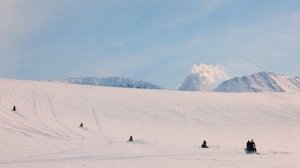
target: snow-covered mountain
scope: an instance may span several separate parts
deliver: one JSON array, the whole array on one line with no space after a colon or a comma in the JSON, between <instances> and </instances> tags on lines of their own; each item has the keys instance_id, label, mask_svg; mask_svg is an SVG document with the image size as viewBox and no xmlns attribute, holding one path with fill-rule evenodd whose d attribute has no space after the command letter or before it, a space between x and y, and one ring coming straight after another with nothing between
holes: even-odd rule
<instances>
[{"instance_id":1,"label":"snow-covered mountain","mask_svg":"<svg viewBox=\"0 0 300 168\"><path fill-rule=\"evenodd\" d=\"M203 91L208 91L214 88L219 83L221 79L227 79L227 75L222 67L215 65L211 65L202 64L198 65L193 65L193 66L189 74L183 82L177 89L177 90L188 91L200 91L205 90Z\"/></svg>"},{"instance_id":2,"label":"snow-covered mountain","mask_svg":"<svg viewBox=\"0 0 300 168\"><path fill-rule=\"evenodd\" d=\"M73 84L92 85L102 86L115 87L132 88L151 89L163 89L163 88L157 85L153 84L149 82L137 80L133 80L128 78L112 77L103 78L89 77L81 77L77 78L72 78L66 79L61 82L64 82Z\"/></svg>"},{"instance_id":3,"label":"snow-covered mountain","mask_svg":"<svg viewBox=\"0 0 300 168\"><path fill-rule=\"evenodd\" d=\"M255 73L249 76L237 77L231 79L223 82L213 91L222 92L281 92L296 91L300 91L300 78L298 77L290 77L286 75L281 74L277 74L270 72L263 72L265 71L261 72Z\"/></svg>"},{"instance_id":4,"label":"snow-covered mountain","mask_svg":"<svg viewBox=\"0 0 300 168\"><path fill-rule=\"evenodd\" d=\"M186 91L200 91L202 90L201 85L201 81L200 76L194 74L190 74L190 75L186 77L186 78L183 82L178 88L177 90Z\"/></svg>"}]
</instances>

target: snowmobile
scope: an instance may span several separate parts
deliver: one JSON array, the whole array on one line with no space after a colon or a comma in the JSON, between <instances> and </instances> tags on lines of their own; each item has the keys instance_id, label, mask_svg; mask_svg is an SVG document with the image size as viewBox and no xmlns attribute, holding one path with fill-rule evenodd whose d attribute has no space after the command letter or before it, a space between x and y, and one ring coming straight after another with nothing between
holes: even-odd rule
<instances>
[{"instance_id":1,"label":"snowmobile","mask_svg":"<svg viewBox=\"0 0 300 168\"><path fill-rule=\"evenodd\" d=\"M258 153L257 152L255 143L252 139L251 141L248 141L246 145L245 152L248 154L260 154Z\"/></svg>"},{"instance_id":2,"label":"snowmobile","mask_svg":"<svg viewBox=\"0 0 300 168\"><path fill-rule=\"evenodd\" d=\"M204 139L202 146L201 144L201 148L208 148L208 147L205 140Z\"/></svg>"},{"instance_id":3,"label":"snowmobile","mask_svg":"<svg viewBox=\"0 0 300 168\"><path fill-rule=\"evenodd\" d=\"M258 154L256 148L250 149L245 148L246 155L247 154Z\"/></svg>"},{"instance_id":4,"label":"snowmobile","mask_svg":"<svg viewBox=\"0 0 300 168\"><path fill-rule=\"evenodd\" d=\"M133 142L133 137L131 135L128 141L129 142Z\"/></svg>"}]
</instances>

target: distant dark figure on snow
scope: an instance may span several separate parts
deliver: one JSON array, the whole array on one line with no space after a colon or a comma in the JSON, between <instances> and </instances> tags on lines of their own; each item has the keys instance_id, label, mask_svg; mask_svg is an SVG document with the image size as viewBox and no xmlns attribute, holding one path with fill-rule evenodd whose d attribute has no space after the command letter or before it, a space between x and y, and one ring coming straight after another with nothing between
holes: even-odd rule
<instances>
[{"instance_id":1,"label":"distant dark figure on snow","mask_svg":"<svg viewBox=\"0 0 300 168\"><path fill-rule=\"evenodd\" d=\"M131 135L128 141L129 142L133 142L133 137Z\"/></svg>"},{"instance_id":2,"label":"distant dark figure on snow","mask_svg":"<svg viewBox=\"0 0 300 168\"><path fill-rule=\"evenodd\" d=\"M247 144L246 152L250 154L251 153L257 153L256 146L255 142L252 140L250 141L248 141Z\"/></svg>"},{"instance_id":3,"label":"distant dark figure on snow","mask_svg":"<svg viewBox=\"0 0 300 168\"><path fill-rule=\"evenodd\" d=\"M252 139L250 143L249 142L250 151L251 149L256 151L256 145L254 141Z\"/></svg>"},{"instance_id":4,"label":"distant dark figure on snow","mask_svg":"<svg viewBox=\"0 0 300 168\"><path fill-rule=\"evenodd\" d=\"M249 150L250 148L250 141L248 140L246 144L246 150Z\"/></svg>"},{"instance_id":5,"label":"distant dark figure on snow","mask_svg":"<svg viewBox=\"0 0 300 168\"><path fill-rule=\"evenodd\" d=\"M81 123L79 127L83 127L83 123Z\"/></svg>"},{"instance_id":6,"label":"distant dark figure on snow","mask_svg":"<svg viewBox=\"0 0 300 168\"><path fill-rule=\"evenodd\" d=\"M204 140L201 146L201 148L208 148L208 147L205 140Z\"/></svg>"},{"instance_id":7,"label":"distant dark figure on snow","mask_svg":"<svg viewBox=\"0 0 300 168\"><path fill-rule=\"evenodd\" d=\"M16 106L13 106L13 107L12 111L16 111Z\"/></svg>"}]
</instances>

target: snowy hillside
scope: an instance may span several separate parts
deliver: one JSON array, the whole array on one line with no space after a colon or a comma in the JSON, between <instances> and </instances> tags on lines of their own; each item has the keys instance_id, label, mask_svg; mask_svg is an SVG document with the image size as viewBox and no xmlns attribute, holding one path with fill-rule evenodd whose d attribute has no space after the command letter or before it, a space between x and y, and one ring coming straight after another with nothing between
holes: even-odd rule
<instances>
[{"instance_id":1,"label":"snowy hillside","mask_svg":"<svg viewBox=\"0 0 300 168\"><path fill-rule=\"evenodd\" d=\"M88 77L82 77L78 78L70 78L62 81L64 82L74 84L92 85L103 86L115 87L132 88L151 89L163 89L163 88L157 85L144 81L135 81L131 79L127 78L111 77L104 78Z\"/></svg>"},{"instance_id":2,"label":"snowy hillside","mask_svg":"<svg viewBox=\"0 0 300 168\"><path fill-rule=\"evenodd\" d=\"M222 82L215 90L215 91L222 92L279 92L296 91L300 91L300 80L297 76L293 78L285 75L270 73L272 72L258 72L260 73L255 73L250 76L236 77L226 81Z\"/></svg>"},{"instance_id":3,"label":"snowy hillside","mask_svg":"<svg viewBox=\"0 0 300 168\"><path fill-rule=\"evenodd\" d=\"M64 83L10 80L0 79L0 133L1 139L0 168L33 168L37 167L48 168L58 167L69 168L95 167L108 168L164 168L168 167L175 168L196 168L200 167L237 168L245 167L250 168L264 167L269 168L300 167L300 112L300 92L258 93L260 94L242 93L194 92L184 92L164 90L152 90L130 89L94 86L73 85ZM246 140L255 140L260 155L247 155L244 151ZM204 138L210 148L206 149L199 148ZM131 134L135 142L130 143L126 142ZM82 121L84 128L78 127ZM17 110L11 111L14 104Z\"/></svg>"}]
</instances>

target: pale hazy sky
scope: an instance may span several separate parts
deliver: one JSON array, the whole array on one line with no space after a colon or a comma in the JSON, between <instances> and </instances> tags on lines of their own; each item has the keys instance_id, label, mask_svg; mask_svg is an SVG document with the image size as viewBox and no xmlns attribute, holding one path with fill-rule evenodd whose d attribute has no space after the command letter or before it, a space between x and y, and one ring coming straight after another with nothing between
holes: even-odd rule
<instances>
[{"instance_id":1,"label":"pale hazy sky","mask_svg":"<svg viewBox=\"0 0 300 168\"><path fill-rule=\"evenodd\" d=\"M30 79L59 79L82 76L96 76L100 77L113 76L127 77L135 79L141 79L158 84L165 87L174 88L180 84L188 74L194 64L204 63L208 64L219 65L225 68L229 76L246 75L262 70L283 73L293 76L300 76L300 0L294 0L140 0L41 0L0 0L0 77L5 78Z\"/></svg>"}]
</instances>

